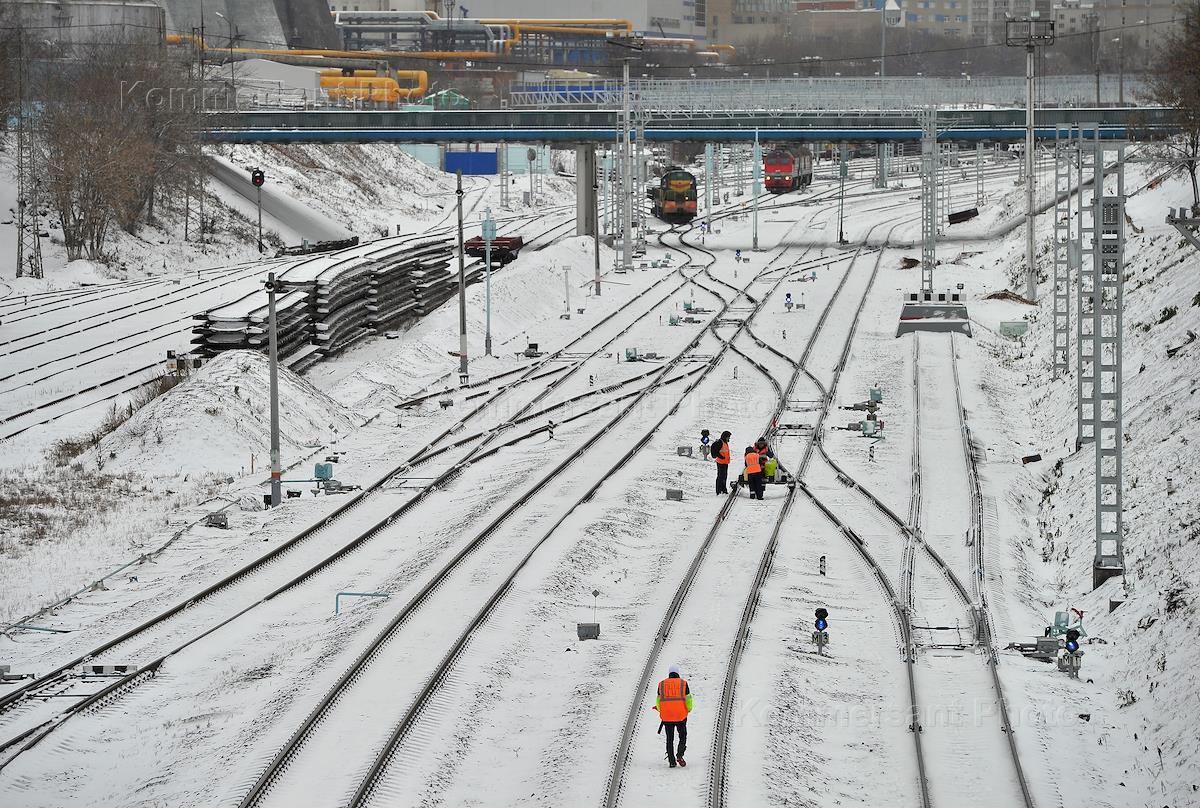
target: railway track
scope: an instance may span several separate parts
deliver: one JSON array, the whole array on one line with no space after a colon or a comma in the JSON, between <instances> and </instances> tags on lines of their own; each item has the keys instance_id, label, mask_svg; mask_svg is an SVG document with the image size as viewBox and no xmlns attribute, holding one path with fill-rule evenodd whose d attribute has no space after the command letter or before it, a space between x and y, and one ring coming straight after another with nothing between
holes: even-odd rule
<instances>
[{"instance_id":1,"label":"railway track","mask_svg":"<svg viewBox=\"0 0 1200 808\"><path fill-rule=\"evenodd\" d=\"M149 382L144 376L162 367L161 358L156 357L154 361L100 380L88 386L23 409L0 420L0 429L10 424L0 440L13 438L37 427L138 390ZM104 342L90 345L87 349L33 364L3 377L0 381L14 378L22 374L45 369L72 357L96 353L96 349L142 337L142 341L89 359L66 368L60 368L28 383L18 384L7 392L17 392L27 387L42 383L85 366L117 359L130 352L190 332L190 327L178 330L179 319L175 318ZM262 272L261 265L255 265L212 286L190 291L180 298L139 308L139 303L132 303L119 309L136 308L115 318L108 312L90 316L78 322L103 316L109 319L68 332L60 332L61 326L56 326L43 332L55 336L45 336L40 343L24 343L8 352L15 353L38 347L57 340L81 335L85 332L105 328L118 321L141 315L187 299L210 293L216 288L243 281ZM571 225L570 220L546 228L530 239L531 244ZM517 224L543 217L544 211L535 215L513 218ZM300 265L313 258L301 258L287 262L285 269ZM67 406L84 396L89 400L74 406ZM0 354L1 360L9 354Z\"/></svg>"},{"instance_id":2,"label":"railway track","mask_svg":"<svg viewBox=\"0 0 1200 808\"><path fill-rule=\"evenodd\" d=\"M761 586L769 571L781 531L795 500L796 488L790 488L767 525L757 525L757 532L767 533L747 590L745 604L733 633L730 655L724 667L724 680L714 725L714 743L708 778L708 801L710 805L722 805L727 790L726 763L737 667L747 641ZM696 587L707 555L711 552L718 534L730 523L729 514L737 498L731 496L701 543L664 617L643 667L625 720L606 791L605 806L613 808L621 803L627 780L631 775L632 746L662 651L670 640L671 631L685 604L688 594ZM786 362L791 374L783 385L771 379L777 395L777 405L763 431L770 436L771 426L779 422L800 379L804 366L852 273L854 263L863 248L859 246L848 258L850 263L809 336L800 360L794 359L750 333L757 345ZM802 476L813 442L811 436L802 442L805 447L796 477ZM830 402L826 401L811 435L817 435ZM768 294L773 293L790 273L783 273ZM738 530L724 540L733 549ZM775 451L782 455L784 440L775 441ZM759 372L770 378L770 374L760 363L756 363ZM639 790L636 799L645 799L646 793ZM708 561L709 568L721 566L715 561ZM645 774L644 766L634 770ZM869 282L863 300L869 291Z\"/></svg>"},{"instance_id":3,"label":"railway track","mask_svg":"<svg viewBox=\"0 0 1200 808\"><path fill-rule=\"evenodd\" d=\"M206 630L196 624L191 639L62 711L49 720L26 729L0 744L0 754L10 753L9 759L0 764L0 771L19 753L31 748L59 723L60 718L84 710L154 673L167 658L258 606L297 585L359 546L421 503L429 493L446 484L464 468L481 457L514 423L534 417L536 403L549 396L591 358L608 348L631 325L647 317L688 283L686 278L673 285L668 282L675 272L661 279L559 351L542 358L516 380L485 396L484 400L354 498L323 519L270 552L185 601L49 673L0 698L0 716L45 688L56 688L82 664L96 662L166 624L216 596L229 601L244 598L244 606L229 605L227 615ZM502 398L581 343L617 323L624 327L572 363L542 390L502 422L475 435L474 446L437 475L425 489L399 506L355 518L355 511L373 493L385 490L393 479L412 476L420 466L449 449L448 440L479 415L490 412ZM344 529L348 520L357 536L348 543L333 542L333 552L311 565L303 564L281 583L277 578L257 587L258 594L243 592L234 586L265 569L316 535L330 533L332 527ZM652 302L630 324L613 319L644 302L644 298L664 283L671 287L663 296L653 296ZM497 444L497 450L512 442L507 440ZM453 446L461 447L467 441L455 440Z\"/></svg>"},{"instance_id":4,"label":"railway track","mask_svg":"<svg viewBox=\"0 0 1200 808\"><path fill-rule=\"evenodd\" d=\"M830 457L821 443L816 448L842 484L853 491L897 530L904 544L898 572L900 590L893 587L888 572L854 527L818 498L806 484L800 488L834 525L865 563L886 597L899 630L909 698L919 800L923 807L960 804L967 797L955 791L969 781L968 794L1009 792L1011 798L1004 804L1020 804L1032 808L1033 803L1016 748L1006 702L996 669L996 653L986 629L980 632L975 626L987 624L986 609L973 623L938 626L928 625L932 616L945 616L944 605L949 599L975 617L981 609L937 550L927 542L921 528L926 499L922 482L923 457L935 456L938 464L951 466L944 448L936 454L921 449L924 428L918 415L924 407L920 390L921 345L915 343L913 357L916 382L914 392L914 442L911 473L910 522L906 522ZM997 701L998 725L990 730L958 723L959 733L940 725L925 727L924 716L959 714L963 705L953 699L960 693L976 695L988 690ZM1009 774L981 768L979 760L995 761L998 756L1009 759ZM978 481L971 462L960 470L977 494ZM975 635L965 643L956 638L961 628ZM979 510L974 494L969 503L973 521ZM971 667L971 657L983 655L983 667ZM953 633L955 640L938 642L938 634ZM991 749L981 750L977 740L981 733ZM998 748L999 734L1005 735L1003 755ZM984 785L970 777L995 778ZM962 445L969 455L969 439L963 436ZM961 404L956 390L955 401L961 415ZM958 432L965 436L965 425Z\"/></svg>"},{"instance_id":5,"label":"railway track","mask_svg":"<svg viewBox=\"0 0 1200 808\"><path fill-rule=\"evenodd\" d=\"M306 793L320 785L307 780L318 772L310 765L304 748L326 749L329 737L344 737L345 715L355 716L355 692L373 693L370 681L376 670L393 671L400 661L386 655L396 636L412 620L421 620L417 610L434 597L437 589L465 558L529 502L533 494L564 473L570 464L581 458L594 441L590 440L566 458L539 483L531 487L530 492L500 514L405 605L335 683L276 754L242 800L241 806L269 804L281 778L287 777L288 769L300 772L301 785L290 783L282 794ZM434 671L425 678L416 698L403 713L349 802L353 805L366 804L384 779L391 759L449 673L475 631L497 607L516 578L538 551L555 533L576 507L593 496L609 477L649 441L660 424L671 415L726 350L723 346L715 356L700 367L700 377L690 382L676 402L648 431L643 432L624 456L581 495L574 505L562 512L531 546L472 619ZM653 392L653 386L637 396L596 434L605 436L637 408L644 395ZM698 343L699 336L665 365L669 367L679 364ZM414 637L421 637L419 627L408 632ZM731 303L725 298L720 311L726 311ZM742 290L724 284L740 295ZM332 728L321 726L328 721ZM435 611L430 605L425 612Z\"/></svg>"},{"instance_id":6,"label":"railway track","mask_svg":"<svg viewBox=\"0 0 1200 808\"><path fill-rule=\"evenodd\" d=\"M385 488L389 481L399 476L411 474L415 465L439 455L441 451L477 442L468 455L434 480L428 491L443 485L465 466L523 438L509 440L487 449L501 431L544 414L549 410L533 411L532 406L552 392L558 385L620 336L620 331L585 356L574 360L568 372L542 391L515 416L493 428L445 445L447 438L460 430L470 419L496 405L496 400L519 385L509 384L485 400L408 459L328 517L289 540L275 550L183 602L26 685L0 697L0 715L36 697L38 693L59 689L80 665L95 662L179 616L260 571L310 537L343 520L367 495ZM78 701L44 721L36 722L0 745L0 752L10 755L0 769L21 753L33 747L70 716L105 702L156 672L166 659L242 615L301 582L363 543L368 536L391 524L424 497L424 493L387 514L356 539L336 549L334 553L262 596L250 594L249 603L201 632L199 624L192 638L97 692L78 696ZM519 378L518 382L530 377L583 340L680 271L676 271L664 277L560 351L535 364ZM692 281L685 277L633 321L639 321ZM555 407L574 404L600 392L611 392L625 383L573 397ZM586 411L593 411L633 394L625 394Z\"/></svg>"},{"instance_id":7,"label":"railway track","mask_svg":"<svg viewBox=\"0 0 1200 808\"><path fill-rule=\"evenodd\" d=\"M151 666L148 666L138 673L132 676L126 682L115 682L110 686L105 688L100 692L89 697L79 704L76 709L71 712L76 712L80 709L85 709L89 707L106 703L108 699L117 695L133 680L140 676L144 676L146 672L152 673L157 670L158 666L167 658L163 657L154 662ZM26 734L21 740L26 740L30 741L19 751L30 748L46 735L43 734L35 738L31 735ZM93 653L77 660L72 664L78 664L95 658L97 654ZM56 718L53 723L53 726L48 727L44 726L39 728L48 730L58 726L61 722ZM437 445L436 441L426 448L425 453L428 455ZM14 694L7 695L4 702L0 702L0 707L12 703L8 698ZM469 439L461 440L455 442L456 446L465 445ZM683 377L679 377L669 380L663 380L663 384L679 380ZM102 653L106 650L110 650L112 646L108 648L99 650L98 653ZM184 606L190 606L196 601L194 599ZM274 596L275 592L263 599L266 600ZM5 744L6 748L11 748L12 743ZM207 595L201 592L200 599L202 599ZM326 520L321 526L329 524L329 520ZM211 630L215 630L215 627L205 632L206 636ZM483 408L486 404L475 410L476 412ZM447 430L447 434L455 428L452 426L451 430ZM636 391L629 395L637 395ZM462 422L460 419L459 425L460 427ZM253 604L250 608L258 604ZM593 395L592 393L584 395ZM177 647L176 651L180 650ZM695 382L691 385L694 386Z\"/></svg>"}]
</instances>

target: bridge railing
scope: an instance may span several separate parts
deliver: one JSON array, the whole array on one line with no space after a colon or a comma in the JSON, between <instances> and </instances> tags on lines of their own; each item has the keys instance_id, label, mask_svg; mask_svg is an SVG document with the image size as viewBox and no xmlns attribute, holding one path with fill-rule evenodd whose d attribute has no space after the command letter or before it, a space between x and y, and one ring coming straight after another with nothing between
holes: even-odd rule
<instances>
[{"instance_id":1,"label":"bridge railing","mask_svg":"<svg viewBox=\"0 0 1200 808\"><path fill-rule=\"evenodd\" d=\"M935 78L927 77L861 78L784 77L767 79L641 79L632 81L630 89L643 105L655 111L710 114L723 110L799 110L908 109L927 106L977 108L1023 106L1026 91L1023 77ZM518 82L510 87L509 106L521 108L566 106L617 109L622 104L623 86L619 80ZM1097 81L1094 75L1047 77L1039 81L1039 105L1084 107L1097 105ZM1101 107L1115 105L1121 92L1119 76L1100 76L1099 95ZM1123 78L1125 102L1132 103L1144 96L1144 84L1136 78Z\"/></svg>"}]
</instances>

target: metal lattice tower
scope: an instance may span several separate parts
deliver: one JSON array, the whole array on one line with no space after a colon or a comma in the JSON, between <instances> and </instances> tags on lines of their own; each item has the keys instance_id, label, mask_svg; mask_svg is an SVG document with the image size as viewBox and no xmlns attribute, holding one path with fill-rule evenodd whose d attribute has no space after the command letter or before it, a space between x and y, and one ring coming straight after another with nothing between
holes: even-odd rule
<instances>
[{"instance_id":1,"label":"metal lattice tower","mask_svg":"<svg viewBox=\"0 0 1200 808\"><path fill-rule=\"evenodd\" d=\"M923 132L921 145L922 153L921 175L922 187L921 197L922 205L922 247L921 292L932 294L933 273L936 262L936 239L938 227L938 186L937 175L938 169L937 112L935 107L922 111L922 124Z\"/></svg>"},{"instance_id":2,"label":"metal lattice tower","mask_svg":"<svg viewBox=\"0 0 1200 808\"><path fill-rule=\"evenodd\" d=\"M500 181L500 188L499 203L500 207L507 210L511 208L510 195L510 189L511 183L508 171L508 154L509 146L503 143L498 146L497 153L497 171Z\"/></svg>"},{"instance_id":3,"label":"metal lattice tower","mask_svg":"<svg viewBox=\"0 0 1200 808\"><path fill-rule=\"evenodd\" d=\"M1081 268L1076 287L1076 348L1077 428L1076 449L1093 440L1096 420L1095 405L1095 392L1094 331L1096 323L1094 283L1094 273L1082 269L1091 266L1092 247L1094 234L1094 205L1089 203L1085 195L1091 191L1083 184L1094 177L1096 145L1085 137L1084 131L1099 132L1097 124L1081 124L1079 128L1077 176L1079 222L1076 233L1076 253Z\"/></svg>"},{"instance_id":4,"label":"metal lattice tower","mask_svg":"<svg viewBox=\"0 0 1200 808\"><path fill-rule=\"evenodd\" d=\"M598 235L604 235L608 233L608 185L610 181L609 155L605 154L597 156L598 186L599 197L598 202L599 211L597 224L598 228Z\"/></svg>"},{"instance_id":5,"label":"metal lattice tower","mask_svg":"<svg viewBox=\"0 0 1200 808\"><path fill-rule=\"evenodd\" d=\"M548 168L548 159L549 148L543 145L538 145L534 147L538 158L530 165L530 169L534 174L534 200L540 200L544 198L544 178Z\"/></svg>"},{"instance_id":6,"label":"metal lattice tower","mask_svg":"<svg viewBox=\"0 0 1200 808\"><path fill-rule=\"evenodd\" d=\"M16 276L44 277L40 238L40 205L39 192L40 174L37 168L37 142L28 64L25 53L25 38L23 30L17 29L18 56L17 173L17 247Z\"/></svg>"},{"instance_id":7,"label":"metal lattice tower","mask_svg":"<svg viewBox=\"0 0 1200 808\"><path fill-rule=\"evenodd\" d=\"M984 204L983 158L984 154L983 146L982 142L977 142L975 150L976 185L975 198L977 208L982 208Z\"/></svg>"},{"instance_id":8,"label":"metal lattice tower","mask_svg":"<svg viewBox=\"0 0 1200 808\"><path fill-rule=\"evenodd\" d=\"M712 143L706 143L704 153L705 188L704 191L704 221L706 227L711 226L713 199L714 153L714 148Z\"/></svg>"},{"instance_id":9,"label":"metal lattice tower","mask_svg":"<svg viewBox=\"0 0 1200 808\"><path fill-rule=\"evenodd\" d=\"M952 169L953 155L953 146L949 143L941 143L939 146L938 175L939 191L937 197L937 233L940 235L944 233L947 226L952 196L952 189L953 173Z\"/></svg>"},{"instance_id":10,"label":"metal lattice tower","mask_svg":"<svg viewBox=\"0 0 1200 808\"><path fill-rule=\"evenodd\" d=\"M1054 182L1055 202L1053 236L1054 259L1053 270L1053 370L1054 378L1063 378L1070 373L1070 299L1073 245L1072 234L1072 172L1076 148L1072 135L1072 127L1060 125L1056 127L1055 152L1055 177Z\"/></svg>"},{"instance_id":11,"label":"metal lattice tower","mask_svg":"<svg viewBox=\"0 0 1200 808\"><path fill-rule=\"evenodd\" d=\"M1096 173L1093 221L1094 241L1091 267L1095 297L1093 341L1096 382L1093 388L1095 422L1095 557L1093 579L1094 587L1123 572L1122 476L1123 472L1123 408L1122 403L1123 283L1125 243L1124 145L1096 141L1094 161ZM1105 151L1116 151L1116 195L1105 193L1103 179Z\"/></svg>"},{"instance_id":12,"label":"metal lattice tower","mask_svg":"<svg viewBox=\"0 0 1200 808\"><path fill-rule=\"evenodd\" d=\"M643 195L647 180L647 152L645 134L648 118L648 113L641 99L640 93L634 93L632 100L632 109L635 143L636 162L631 176L636 200L633 205L633 213L636 224L638 250L644 250L646 245L645 238L647 222L646 206L642 203Z\"/></svg>"}]
</instances>

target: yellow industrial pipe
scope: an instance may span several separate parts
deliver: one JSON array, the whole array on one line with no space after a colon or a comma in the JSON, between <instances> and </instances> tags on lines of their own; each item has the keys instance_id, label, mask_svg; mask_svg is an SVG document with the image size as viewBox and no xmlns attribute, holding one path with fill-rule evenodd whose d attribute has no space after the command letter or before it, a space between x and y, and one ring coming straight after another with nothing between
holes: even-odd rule
<instances>
[{"instance_id":1,"label":"yellow industrial pipe","mask_svg":"<svg viewBox=\"0 0 1200 808\"><path fill-rule=\"evenodd\" d=\"M233 53L269 56L275 55L316 56L350 59L367 59L386 60L398 58L415 59L475 59L494 58L496 54L485 51L440 51L418 52L383 51L352 51L325 49L279 49L233 48ZM186 34L182 35L170 34L164 38L168 44L191 44L203 50L211 50L228 53L232 49L225 47L211 48L197 36Z\"/></svg>"}]
</instances>

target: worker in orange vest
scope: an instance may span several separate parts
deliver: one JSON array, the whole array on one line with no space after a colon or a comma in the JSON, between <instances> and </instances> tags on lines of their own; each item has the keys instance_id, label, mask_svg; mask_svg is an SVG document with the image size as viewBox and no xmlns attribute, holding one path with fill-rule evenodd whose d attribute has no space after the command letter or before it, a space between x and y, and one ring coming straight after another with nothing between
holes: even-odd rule
<instances>
[{"instance_id":1,"label":"worker in orange vest","mask_svg":"<svg viewBox=\"0 0 1200 808\"><path fill-rule=\"evenodd\" d=\"M670 767L686 767L684 756L686 750L687 730L686 724L688 714L693 710L693 699L686 680L681 678L679 667L671 664L667 677L658 684L655 709L660 713L660 732L665 726L667 756ZM674 736L677 731L679 738L677 752L674 745Z\"/></svg>"},{"instance_id":2,"label":"worker in orange vest","mask_svg":"<svg viewBox=\"0 0 1200 808\"><path fill-rule=\"evenodd\" d=\"M716 484L716 494L728 494L727 479L731 455L729 442L732 434L728 431L724 431L718 440L714 441L710 449L711 455L717 465Z\"/></svg>"},{"instance_id":3,"label":"worker in orange vest","mask_svg":"<svg viewBox=\"0 0 1200 808\"><path fill-rule=\"evenodd\" d=\"M745 450L745 476L751 499L764 499L765 483L762 458L754 446L748 446Z\"/></svg>"}]
</instances>

